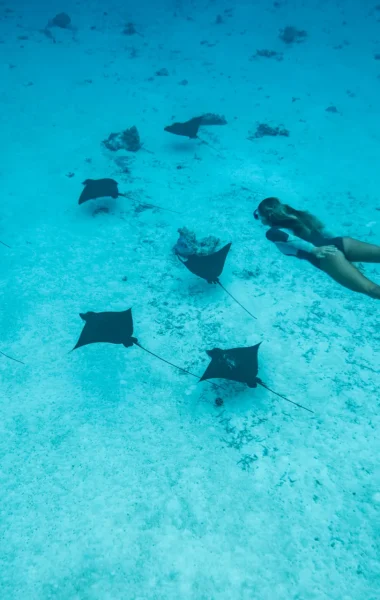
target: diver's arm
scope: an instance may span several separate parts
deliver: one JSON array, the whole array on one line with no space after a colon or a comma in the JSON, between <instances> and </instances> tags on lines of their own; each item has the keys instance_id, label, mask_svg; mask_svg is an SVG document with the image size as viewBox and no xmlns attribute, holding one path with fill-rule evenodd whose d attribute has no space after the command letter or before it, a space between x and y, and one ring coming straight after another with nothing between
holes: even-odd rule
<instances>
[{"instance_id":1,"label":"diver's arm","mask_svg":"<svg viewBox=\"0 0 380 600\"><path fill-rule=\"evenodd\" d=\"M301 258L303 253L314 254L315 247L312 243L308 242L277 228L271 228L266 233L267 239L273 242L283 254L297 256Z\"/></svg>"}]
</instances>

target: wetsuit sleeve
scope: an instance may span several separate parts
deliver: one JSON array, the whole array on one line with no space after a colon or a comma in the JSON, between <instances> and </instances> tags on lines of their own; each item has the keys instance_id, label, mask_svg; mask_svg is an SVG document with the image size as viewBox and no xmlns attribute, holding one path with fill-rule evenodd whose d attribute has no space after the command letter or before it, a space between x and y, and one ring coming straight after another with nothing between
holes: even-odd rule
<instances>
[{"instance_id":1,"label":"wetsuit sleeve","mask_svg":"<svg viewBox=\"0 0 380 600\"><path fill-rule=\"evenodd\" d=\"M283 254L297 256L302 259L304 253L310 253L315 246L311 243L303 240L280 229L272 228L266 232L267 239L273 242Z\"/></svg>"}]
</instances>

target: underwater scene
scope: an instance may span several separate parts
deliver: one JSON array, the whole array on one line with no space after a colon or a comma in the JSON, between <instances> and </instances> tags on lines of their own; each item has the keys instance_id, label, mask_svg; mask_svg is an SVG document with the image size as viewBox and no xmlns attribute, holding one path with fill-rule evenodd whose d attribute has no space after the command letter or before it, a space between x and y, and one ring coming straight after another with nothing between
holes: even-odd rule
<instances>
[{"instance_id":1,"label":"underwater scene","mask_svg":"<svg viewBox=\"0 0 380 600\"><path fill-rule=\"evenodd\" d=\"M276 1L174 0L0 1L1 110L0 311L0 600L380 600L380 167L380 5L374 1L280 0Z\"/></svg>"}]
</instances>

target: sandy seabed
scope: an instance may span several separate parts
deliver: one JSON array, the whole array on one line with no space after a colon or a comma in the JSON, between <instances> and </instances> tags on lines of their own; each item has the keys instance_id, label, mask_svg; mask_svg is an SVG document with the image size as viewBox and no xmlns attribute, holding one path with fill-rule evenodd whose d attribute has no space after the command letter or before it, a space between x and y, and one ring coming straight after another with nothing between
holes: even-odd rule
<instances>
[{"instance_id":1,"label":"sandy seabed","mask_svg":"<svg viewBox=\"0 0 380 600\"><path fill-rule=\"evenodd\" d=\"M309 264L279 254L251 215L259 200L270 195L317 214L334 233L380 243L379 156L380 124L380 11L371 3L288 2L233 5L221 2L111 3L54 3L0 3L1 119L2 133L0 239L11 247L0 246L1 291L0 350L24 362L24 366L0 356L0 491L0 599L5 600L374 600L380 597L379 356L379 303L341 288ZM208 365L207 349L253 345L261 341L259 377L277 391L315 411L312 416L265 391L228 383L222 392L181 373L136 348L97 344L70 353L82 329L79 312L123 310L132 307L137 339L151 351L200 375ZM233 245L222 276L223 284L258 318L255 322L220 289L192 276L172 254L178 228L186 226L200 237L211 235ZM198 140L181 139L163 131L165 124L210 112L226 116L227 126L201 128ZM128 197L77 204L83 179L113 176ZM110 152L101 143L109 134L136 125L143 145L137 153ZM249 138L259 122L287 128L290 137ZM62 9L70 15L74 29L49 28L53 38L40 30ZM308 33L299 43L285 44L278 34L288 24ZM380 282L379 266L365 266L366 275ZM127 22L134 22L137 34L122 34ZM182 214L147 208L149 201ZM259 48L279 54L253 58Z\"/></svg>"}]
</instances>

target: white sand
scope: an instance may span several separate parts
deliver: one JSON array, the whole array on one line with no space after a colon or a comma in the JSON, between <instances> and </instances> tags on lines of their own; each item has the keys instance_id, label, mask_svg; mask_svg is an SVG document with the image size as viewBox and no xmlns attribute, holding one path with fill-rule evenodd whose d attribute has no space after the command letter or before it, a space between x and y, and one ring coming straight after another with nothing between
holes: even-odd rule
<instances>
[{"instance_id":1,"label":"white sand","mask_svg":"<svg viewBox=\"0 0 380 600\"><path fill-rule=\"evenodd\" d=\"M342 289L308 264L278 254L251 215L260 199L271 194L316 214L336 233L380 243L379 159L380 115L379 89L380 11L373 11L374 1L363 4L284 2L278 10L242 3L218 26L214 20L229 4L177 2L177 17L173 15L175 2L137 7L106 3L28 5L12 2L13 14L0 7L2 186L0 218L0 239L13 248L1 247L1 350L27 363L23 366L0 357L1 414L0 513L0 599L7 600L374 600L380 598L379 355L379 303ZM217 409L214 389L178 372L136 348L93 344L68 355L82 329L79 312L134 308L135 334L143 346L200 375L209 363L205 349L251 345L262 340L259 375L269 386L316 411L313 416L261 390L230 384L221 394L225 405ZM193 277L170 253L180 226L233 243L221 281L259 318L255 323L221 290ZM115 155L100 146L109 133L134 125L138 128L145 148L130 157L131 176L120 174ZM205 112L225 114L228 126L203 128L199 136L210 146L169 135L162 127ZM133 192L136 201L123 199L77 204L84 178L115 177L123 192ZM77 33L54 29L56 44L37 31L62 9L70 14ZM247 140L259 121L286 127L291 136ZM278 39L278 30L292 24L309 33L305 42L288 47ZM263 48L284 52L284 61L248 58ZM139 199L183 212L134 211ZM126 21L133 21L142 36L127 37L120 34ZM380 281L379 266L366 266L365 273ZM168 68L169 77L154 77L160 68ZM108 206L111 212L92 215L101 206ZM137 48L137 58L128 58L131 47ZM334 104L338 114L325 111Z\"/></svg>"}]
</instances>

